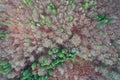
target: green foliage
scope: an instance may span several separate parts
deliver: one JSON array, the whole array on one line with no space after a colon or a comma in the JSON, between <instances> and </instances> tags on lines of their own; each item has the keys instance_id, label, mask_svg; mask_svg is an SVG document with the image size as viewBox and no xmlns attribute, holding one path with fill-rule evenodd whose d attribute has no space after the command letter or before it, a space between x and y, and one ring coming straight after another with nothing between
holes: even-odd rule
<instances>
[{"instance_id":1,"label":"green foliage","mask_svg":"<svg viewBox=\"0 0 120 80\"><path fill-rule=\"evenodd\" d=\"M53 55L53 51L51 50L49 50L48 53L49 55Z\"/></svg>"},{"instance_id":2,"label":"green foliage","mask_svg":"<svg viewBox=\"0 0 120 80\"><path fill-rule=\"evenodd\" d=\"M31 19L28 20L26 21L32 25L35 25L36 21L34 20L29 20Z\"/></svg>"},{"instance_id":3,"label":"green foliage","mask_svg":"<svg viewBox=\"0 0 120 80\"><path fill-rule=\"evenodd\" d=\"M60 31L63 32L64 32L64 28L61 28Z\"/></svg>"},{"instance_id":4,"label":"green foliage","mask_svg":"<svg viewBox=\"0 0 120 80\"><path fill-rule=\"evenodd\" d=\"M58 53L58 57L62 58L66 55L60 53Z\"/></svg>"},{"instance_id":5,"label":"green foliage","mask_svg":"<svg viewBox=\"0 0 120 80\"><path fill-rule=\"evenodd\" d=\"M53 49L48 51L48 54L51 55L56 54L57 56L58 57L54 60L53 60L51 64L46 67L46 69L51 69L55 68L58 64L62 63L67 60L74 60L76 56L76 54L74 53L67 53L69 52L65 49L61 49L55 48Z\"/></svg>"},{"instance_id":6,"label":"green foliage","mask_svg":"<svg viewBox=\"0 0 120 80\"><path fill-rule=\"evenodd\" d=\"M57 10L54 4L48 4L47 9L48 11L52 11L51 12L55 17L57 14Z\"/></svg>"},{"instance_id":7,"label":"green foliage","mask_svg":"<svg viewBox=\"0 0 120 80\"><path fill-rule=\"evenodd\" d=\"M38 22L37 20L32 20L28 19L27 22L30 23L32 29L35 29L37 27L35 26L40 27L41 26Z\"/></svg>"},{"instance_id":8,"label":"green foliage","mask_svg":"<svg viewBox=\"0 0 120 80\"><path fill-rule=\"evenodd\" d=\"M87 2L86 1L83 5L83 9L86 10L89 8L89 3Z\"/></svg>"},{"instance_id":9,"label":"green foliage","mask_svg":"<svg viewBox=\"0 0 120 80\"><path fill-rule=\"evenodd\" d=\"M40 15L41 21L41 23L44 25L49 26L53 23L51 21L47 21L45 15L40 14L42 15Z\"/></svg>"},{"instance_id":10,"label":"green foliage","mask_svg":"<svg viewBox=\"0 0 120 80\"><path fill-rule=\"evenodd\" d=\"M68 5L70 5L72 10L74 10L76 7L75 2L74 4L72 0L69 0L68 3Z\"/></svg>"},{"instance_id":11,"label":"green foliage","mask_svg":"<svg viewBox=\"0 0 120 80\"><path fill-rule=\"evenodd\" d=\"M53 4L48 4L47 9L47 10L52 11L50 10L55 9L55 5Z\"/></svg>"},{"instance_id":12,"label":"green foliage","mask_svg":"<svg viewBox=\"0 0 120 80\"><path fill-rule=\"evenodd\" d=\"M69 21L72 22L74 18L71 14L71 16L69 16Z\"/></svg>"},{"instance_id":13,"label":"green foliage","mask_svg":"<svg viewBox=\"0 0 120 80\"><path fill-rule=\"evenodd\" d=\"M28 68L24 70L20 78L20 80L49 80L49 77L46 75L40 76L36 74L37 75L33 75L32 72L32 68L34 68L36 67L36 63L33 63L31 67L31 68ZM34 66L35 67L33 67L33 66Z\"/></svg>"},{"instance_id":14,"label":"green foliage","mask_svg":"<svg viewBox=\"0 0 120 80\"><path fill-rule=\"evenodd\" d=\"M41 13L40 17L43 21L45 19L45 15L42 15Z\"/></svg>"},{"instance_id":15,"label":"green foliage","mask_svg":"<svg viewBox=\"0 0 120 80\"><path fill-rule=\"evenodd\" d=\"M44 18L42 21L41 19L41 24L44 25L46 24L46 20Z\"/></svg>"},{"instance_id":16,"label":"green foliage","mask_svg":"<svg viewBox=\"0 0 120 80\"><path fill-rule=\"evenodd\" d=\"M102 15L98 15L96 18L96 20L100 21L101 22L106 24L107 22L108 24L108 19L106 18L104 14L100 14Z\"/></svg>"},{"instance_id":17,"label":"green foliage","mask_svg":"<svg viewBox=\"0 0 120 80\"><path fill-rule=\"evenodd\" d=\"M0 63L0 74L5 74L9 73L12 69L11 66L8 61L4 61Z\"/></svg>"},{"instance_id":18,"label":"green foliage","mask_svg":"<svg viewBox=\"0 0 120 80\"><path fill-rule=\"evenodd\" d=\"M29 68L25 70L24 70L20 79L21 80L26 80L32 76L31 69Z\"/></svg>"},{"instance_id":19,"label":"green foliage","mask_svg":"<svg viewBox=\"0 0 120 80\"><path fill-rule=\"evenodd\" d=\"M72 0L68 0L68 5L70 5L74 2Z\"/></svg>"},{"instance_id":20,"label":"green foliage","mask_svg":"<svg viewBox=\"0 0 120 80\"><path fill-rule=\"evenodd\" d=\"M32 74L32 70L35 70L39 63L34 62L31 66L31 67L28 68L24 70L21 77L20 76L20 80L49 80L49 77L53 75L54 73L54 68L58 66L56 65L58 65L65 62L67 60L74 60L76 56L76 54L74 53L67 53L69 52L65 49L54 48L54 49L48 51L48 53L50 56L53 55L57 55L56 59L53 59L51 63L51 61L50 58L45 58L41 61L39 67L40 65L40 69L41 71L45 71L48 73L42 76L36 75L38 74L34 75Z\"/></svg>"},{"instance_id":21,"label":"green foliage","mask_svg":"<svg viewBox=\"0 0 120 80\"><path fill-rule=\"evenodd\" d=\"M57 14L57 10L56 9L52 9L52 13L55 17Z\"/></svg>"},{"instance_id":22,"label":"green foliage","mask_svg":"<svg viewBox=\"0 0 120 80\"><path fill-rule=\"evenodd\" d=\"M49 26L53 23L50 21L46 21L46 25Z\"/></svg>"},{"instance_id":23,"label":"green foliage","mask_svg":"<svg viewBox=\"0 0 120 80\"><path fill-rule=\"evenodd\" d=\"M76 6L73 2L71 5L72 10L73 10L77 7Z\"/></svg>"},{"instance_id":24,"label":"green foliage","mask_svg":"<svg viewBox=\"0 0 120 80\"><path fill-rule=\"evenodd\" d=\"M5 7L1 6L0 7L0 11L4 11L7 10Z\"/></svg>"},{"instance_id":25,"label":"green foliage","mask_svg":"<svg viewBox=\"0 0 120 80\"><path fill-rule=\"evenodd\" d=\"M53 53L58 53L59 51L59 49L58 48L54 48L53 50L52 48Z\"/></svg>"},{"instance_id":26,"label":"green foliage","mask_svg":"<svg viewBox=\"0 0 120 80\"><path fill-rule=\"evenodd\" d=\"M49 78L46 74L45 76L41 76L37 79L40 80L49 80Z\"/></svg>"},{"instance_id":27,"label":"green foliage","mask_svg":"<svg viewBox=\"0 0 120 80\"><path fill-rule=\"evenodd\" d=\"M5 22L0 22L1 25L7 25L9 23Z\"/></svg>"},{"instance_id":28,"label":"green foliage","mask_svg":"<svg viewBox=\"0 0 120 80\"><path fill-rule=\"evenodd\" d=\"M114 22L114 20L111 20L107 18L106 17L104 14L101 14L97 16L96 19L98 21L99 21L104 24L113 24Z\"/></svg>"},{"instance_id":29,"label":"green foliage","mask_svg":"<svg viewBox=\"0 0 120 80\"><path fill-rule=\"evenodd\" d=\"M53 49L48 51L49 56L50 55L54 55L55 53L58 57L59 58L67 58L65 59L69 58L73 58L73 56L77 55L74 53L69 54L71 53L67 53L69 52L65 49L61 49L61 50L57 48L55 48Z\"/></svg>"},{"instance_id":30,"label":"green foliage","mask_svg":"<svg viewBox=\"0 0 120 80\"><path fill-rule=\"evenodd\" d=\"M61 52L62 53L64 54L68 52L66 49L62 49Z\"/></svg>"},{"instance_id":31,"label":"green foliage","mask_svg":"<svg viewBox=\"0 0 120 80\"><path fill-rule=\"evenodd\" d=\"M48 73L51 77L54 73L53 69L50 69Z\"/></svg>"},{"instance_id":32,"label":"green foliage","mask_svg":"<svg viewBox=\"0 0 120 80\"><path fill-rule=\"evenodd\" d=\"M105 39L108 35L108 33L106 32L105 33L104 31L103 36Z\"/></svg>"},{"instance_id":33,"label":"green foliage","mask_svg":"<svg viewBox=\"0 0 120 80\"><path fill-rule=\"evenodd\" d=\"M101 44L100 44L95 47L98 49L102 49L104 46Z\"/></svg>"},{"instance_id":34,"label":"green foliage","mask_svg":"<svg viewBox=\"0 0 120 80\"><path fill-rule=\"evenodd\" d=\"M35 61L31 66L32 70L36 69L37 65L37 63Z\"/></svg>"},{"instance_id":35,"label":"green foliage","mask_svg":"<svg viewBox=\"0 0 120 80\"><path fill-rule=\"evenodd\" d=\"M117 40L113 42L116 44L120 44L120 40Z\"/></svg>"},{"instance_id":36,"label":"green foliage","mask_svg":"<svg viewBox=\"0 0 120 80\"><path fill-rule=\"evenodd\" d=\"M44 66L49 65L50 61L50 59L49 58L45 58L40 62L41 66Z\"/></svg>"},{"instance_id":37,"label":"green foliage","mask_svg":"<svg viewBox=\"0 0 120 80\"><path fill-rule=\"evenodd\" d=\"M110 76L112 80L119 80L120 78L120 74L115 72L110 72L108 76Z\"/></svg>"},{"instance_id":38,"label":"green foliage","mask_svg":"<svg viewBox=\"0 0 120 80\"><path fill-rule=\"evenodd\" d=\"M48 51L48 54L51 55L52 55L58 52L60 50L58 48L54 48L54 49Z\"/></svg>"},{"instance_id":39,"label":"green foliage","mask_svg":"<svg viewBox=\"0 0 120 80\"><path fill-rule=\"evenodd\" d=\"M103 24L99 24L95 27L98 29L103 29L104 25Z\"/></svg>"},{"instance_id":40,"label":"green foliage","mask_svg":"<svg viewBox=\"0 0 120 80\"><path fill-rule=\"evenodd\" d=\"M104 14L99 14L101 15L98 15L95 19L101 23L97 25L96 28L99 29L103 29L105 23L106 24L112 24L116 22L113 20L111 20L107 18L106 17ZM107 33L103 33L103 37L107 37Z\"/></svg>"},{"instance_id":41,"label":"green foliage","mask_svg":"<svg viewBox=\"0 0 120 80\"><path fill-rule=\"evenodd\" d=\"M30 18L27 22L31 24L31 28L34 29L37 27L41 27L43 25L49 26L53 23L51 21L47 20L46 21L46 16L42 14L40 14L41 21L40 22L37 20L30 20Z\"/></svg>"},{"instance_id":42,"label":"green foliage","mask_svg":"<svg viewBox=\"0 0 120 80\"><path fill-rule=\"evenodd\" d=\"M25 39L24 41L25 43L29 43L33 41L30 39Z\"/></svg>"},{"instance_id":43,"label":"green foliage","mask_svg":"<svg viewBox=\"0 0 120 80\"><path fill-rule=\"evenodd\" d=\"M33 6L33 4L32 0L22 0L25 4L29 6Z\"/></svg>"},{"instance_id":44,"label":"green foliage","mask_svg":"<svg viewBox=\"0 0 120 80\"><path fill-rule=\"evenodd\" d=\"M0 39L6 38L7 36L8 35L4 32L0 32Z\"/></svg>"},{"instance_id":45,"label":"green foliage","mask_svg":"<svg viewBox=\"0 0 120 80\"><path fill-rule=\"evenodd\" d=\"M30 68L28 69L23 72L23 76L27 76L30 72Z\"/></svg>"}]
</instances>

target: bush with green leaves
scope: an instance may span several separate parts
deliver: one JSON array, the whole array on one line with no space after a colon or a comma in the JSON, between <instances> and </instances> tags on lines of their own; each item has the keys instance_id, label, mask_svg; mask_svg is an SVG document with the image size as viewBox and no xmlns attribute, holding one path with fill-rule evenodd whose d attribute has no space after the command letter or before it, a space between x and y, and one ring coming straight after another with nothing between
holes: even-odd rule
<instances>
[{"instance_id":1,"label":"bush with green leaves","mask_svg":"<svg viewBox=\"0 0 120 80\"><path fill-rule=\"evenodd\" d=\"M9 73L12 69L12 68L8 61L4 61L0 63L0 74L5 74Z\"/></svg>"},{"instance_id":2,"label":"bush with green leaves","mask_svg":"<svg viewBox=\"0 0 120 80\"><path fill-rule=\"evenodd\" d=\"M32 69L30 67L28 68L27 69L23 71L22 76L21 75L20 80L49 80L49 77L46 75L40 76L36 74L32 74Z\"/></svg>"},{"instance_id":3,"label":"bush with green leaves","mask_svg":"<svg viewBox=\"0 0 120 80\"><path fill-rule=\"evenodd\" d=\"M22 72L22 77L21 75L20 80L49 80L49 77L53 75L54 74L54 70L56 66L60 64L65 62L67 60L74 60L76 56L76 54L74 53L70 53L65 49L54 48L54 49L48 51L48 53L50 56L55 55L57 55L56 59L53 59L51 63L50 58L45 58L39 63L40 62L35 62L31 64L31 67L29 67ZM34 75L36 74L32 74L32 71L36 69L37 67L38 66L39 66L41 71L45 71L48 73L42 76L37 75L39 74Z\"/></svg>"},{"instance_id":4,"label":"bush with green leaves","mask_svg":"<svg viewBox=\"0 0 120 80\"><path fill-rule=\"evenodd\" d=\"M48 54L51 55L56 55L57 56L56 59L53 60L50 64L51 65L43 66L42 65L43 70L54 69L57 65L62 63L66 61L67 60L74 60L76 57L77 56L76 53L70 53L65 49L61 49L55 48L53 49L48 51Z\"/></svg>"}]
</instances>

